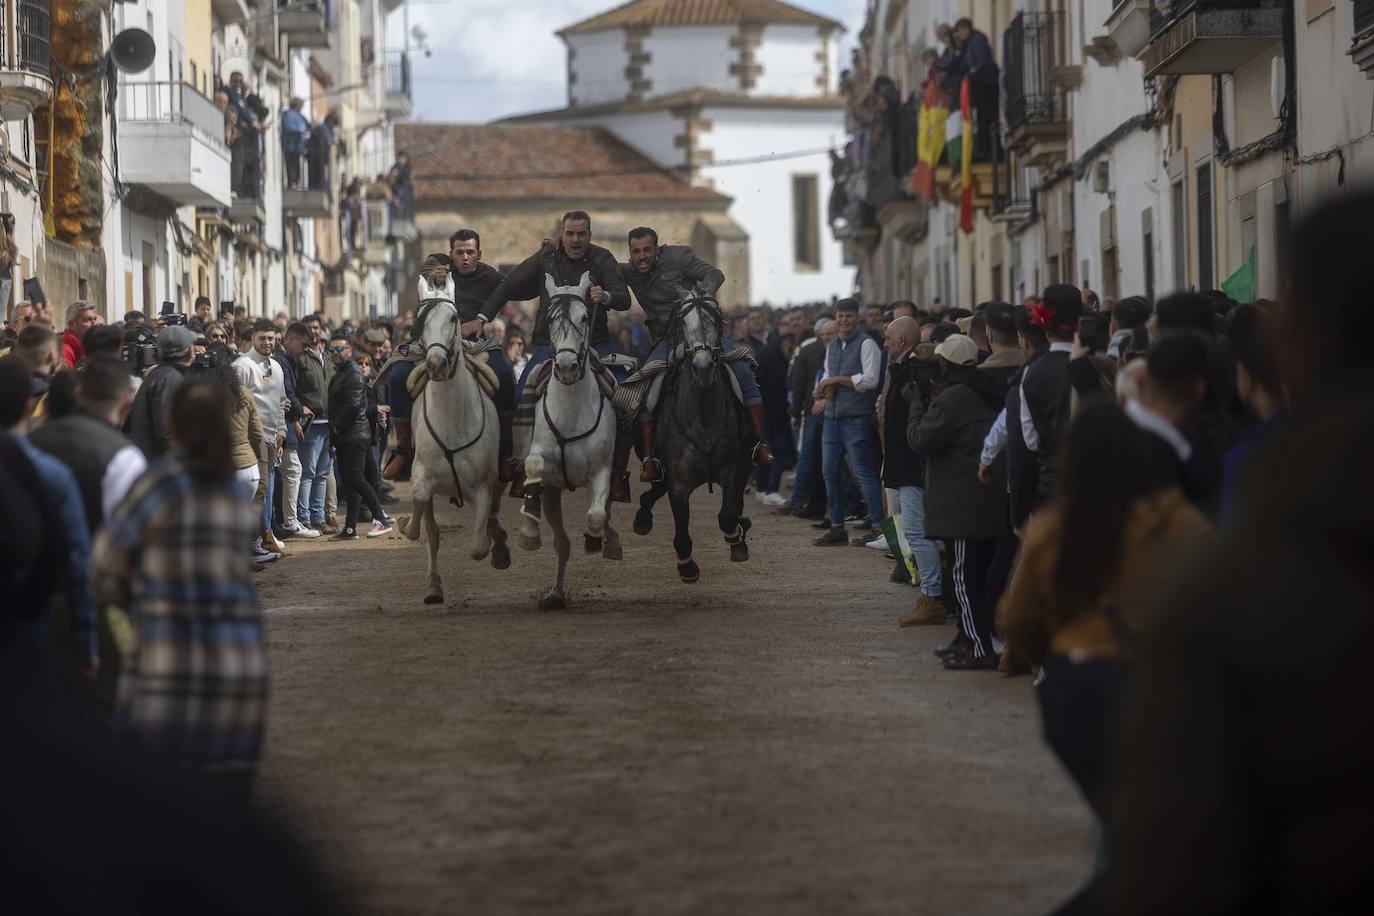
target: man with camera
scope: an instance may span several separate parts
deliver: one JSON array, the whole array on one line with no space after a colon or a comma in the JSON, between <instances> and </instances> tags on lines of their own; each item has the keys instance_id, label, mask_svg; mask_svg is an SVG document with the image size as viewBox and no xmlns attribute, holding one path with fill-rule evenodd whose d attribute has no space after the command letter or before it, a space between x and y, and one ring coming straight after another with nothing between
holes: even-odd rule
<instances>
[{"instance_id":1,"label":"man with camera","mask_svg":"<svg viewBox=\"0 0 1374 916\"><path fill-rule=\"evenodd\" d=\"M183 382L187 370L194 358L195 333L180 325L172 325L161 330L157 335L156 344L158 363L146 377L138 390L130 417L130 436L149 459L160 457L170 449L171 441L166 422L173 392Z\"/></svg>"}]
</instances>

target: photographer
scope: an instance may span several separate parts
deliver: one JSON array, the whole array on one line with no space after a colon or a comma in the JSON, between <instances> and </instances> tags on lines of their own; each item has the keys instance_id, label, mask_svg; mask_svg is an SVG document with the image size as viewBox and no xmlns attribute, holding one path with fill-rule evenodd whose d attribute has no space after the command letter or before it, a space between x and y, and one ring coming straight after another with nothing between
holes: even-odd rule
<instances>
[{"instance_id":1,"label":"photographer","mask_svg":"<svg viewBox=\"0 0 1374 916\"><path fill-rule=\"evenodd\" d=\"M165 423L173 392L183 382L186 371L194 359L193 344L197 336L187 328L174 324L159 332L156 339L157 365L147 376L137 393L130 419L130 436L149 459L156 458L166 453L171 445L170 433Z\"/></svg>"}]
</instances>

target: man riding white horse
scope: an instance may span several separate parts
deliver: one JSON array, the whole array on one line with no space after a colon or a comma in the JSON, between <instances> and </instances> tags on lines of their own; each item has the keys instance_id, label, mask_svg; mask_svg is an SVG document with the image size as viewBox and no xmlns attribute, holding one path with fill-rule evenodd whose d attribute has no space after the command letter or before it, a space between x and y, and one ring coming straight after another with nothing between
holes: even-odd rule
<instances>
[{"instance_id":1,"label":"man riding white horse","mask_svg":"<svg viewBox=\"0 0 1374 916\"><path fill-rule=\"evenodd\" d=\"M589 345L601 357L610 357L613 351L607 328L607 309L625 311L631 306L630 294L617 261L608 250L591 243L591 218L585 211L575 210L564 214L560 239L556 245L546 245L515 268L489 295L482 311L493 314L511 300L521 301L540 297L532 339L533 351L516 387L515 395L518 399L535 367L547 361L552 354L549 336L549 298L545 283L546 274L560 287L577 286L583 273L590 274L588 304L592 314ZM628 440L617 440L611 491L615 502L630 502L628 476L625 471L631 444ZM520 492L520 470L517 466L514 493Z\"/></svg>"},{"instance_id":2,"label":"man riding white horse","mask_svg":"<svg viewBox=\"0 0 1374 916\"><path fill-rule=\"evenodd\" d=\"M690 247L679 245L659 245L657 231L647 227L638 227L629 232L630 262L624 266L626 279L645 313L645 322L654 343L645 366L670 357L666 334L672 317L685 289L696 289L700 295L714 296L724 282L724 274L716 267L698 258ZM766 444L762 397L748 360L734 359L726 362L738 381L742 401L757 440L752 454L755 465L772 463L772 455ZM642 456L641 481L654 483L662 478L662 465L654 455L655 420L643 404L638 415Z\"/></svg>"}]
</instances>

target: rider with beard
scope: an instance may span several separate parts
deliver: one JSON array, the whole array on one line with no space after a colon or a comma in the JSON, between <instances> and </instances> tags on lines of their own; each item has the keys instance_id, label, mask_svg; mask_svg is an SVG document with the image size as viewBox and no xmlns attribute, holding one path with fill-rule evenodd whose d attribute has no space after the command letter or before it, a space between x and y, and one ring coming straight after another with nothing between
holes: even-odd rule
<instances>
[{"instance_id":1,"label":"rider with beard","mask_svg":"<svg viewBox=\"0 0 1374 916\"><path fill-rule=\"evenodd\" d=\"M544 276L551 276L557 286L577 286L583 273L590 274L590 286L587 303L592 322L587 343L600 357L611 357L613 350L607 327L607 308L625 312L630 306L630 295L616 258L606 249L591 243L591 219L585 211L576 210L563 214L561 235L556 245L547 243L513 270L488 296L482 310L486 314L496 314L509 301L540 300L531 341L534 348L513 394L518 399L534 367L547 361L552 355L548 326L549 299ZM612 499L618 502L630 502L628 475L621 470L612 475ZM621 436L616 443L615 468L624 469L631 444ZM521 467L515 466L517 481L512 493L520 492Z\"/></svg>"},{"instance_id":2,"label":"rider with beard","mask_svg":"<svg viewBox=\"0 0 1374 916\"><path fill-rule=\"evenodd\" d=\"M698 294L713 297L724 282L724 274L716 267L698 258L689 246L659 245L657 233L647 226L632 229L628 236L630 261L624 268L626 279L645 313L645 322L654 343L645 363L668 359L668 345L665 338L676 305L680 302L683 290L696 290ZM766 443L766 430L760 390L747 360L726 361L739 383L744 406L757 439L753 449L754 464L770 464L773 456ZM656 422L643 405L638 418L642 456L641 481L656 482L662 478L662 466L653 453Z\"/></svg>"}]
</instances>

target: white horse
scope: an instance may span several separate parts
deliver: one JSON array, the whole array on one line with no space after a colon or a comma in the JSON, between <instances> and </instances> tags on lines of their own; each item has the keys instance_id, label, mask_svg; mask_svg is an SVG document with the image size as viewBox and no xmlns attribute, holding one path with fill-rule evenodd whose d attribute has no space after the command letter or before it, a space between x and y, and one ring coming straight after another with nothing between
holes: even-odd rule
<instances>
[{"instance_id":1,"label":"white horse","mask_svg":"<svg viewBox=\"0 0 1374 916\"><path fill-rule=\"evenodd\" d=\"M619 535L609 524L612 460L616 436L616 414L588 366L592 317L587 298L591 278L584 272L577 286L560 287L546 274L549 337L553 351L553 377L536 405L530 448L525 461L526 495L517 536L520 547L532 551L540 547L539 520L544 513L553 533L557 562L556 583L539 602L542 609L561 609L567 606L564 588L570 544L562 519L562 491L588 486L592 494L586 519L585 552L601 552L605 558L619 560L623 556Z\"/></svg>"},{"instance_id":2,"label":"white horse","mask_svg":"<svg viewBox=\"0 0 1374 916\"><path fill-rule=\"evenodd\" d=\"M498 478L499 427L495 407L466 366L451 276L444 287L435 287L422 277L419 283L420 306L427 308L421 340L429 380L412 407L411 420L415 453L412 476L414 513L402 529L407 538L417 541L423 528L429 549L428 581L424 601L428 604L443 603L443 592L437 564L440 535L434 514L434 496L448 496L460 506L470 501L475 514L470 554L478 562L490 554L493 567L505 570L510 564L510 552L498 517L501 487Z\"/></svg>"}]
</instances>

